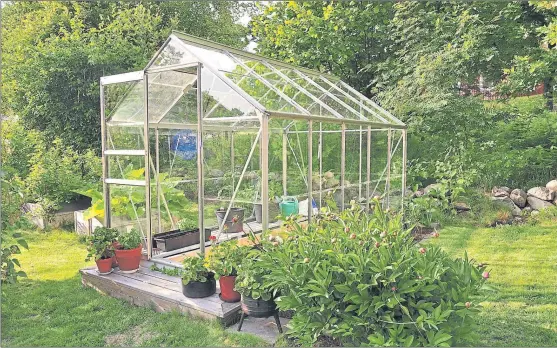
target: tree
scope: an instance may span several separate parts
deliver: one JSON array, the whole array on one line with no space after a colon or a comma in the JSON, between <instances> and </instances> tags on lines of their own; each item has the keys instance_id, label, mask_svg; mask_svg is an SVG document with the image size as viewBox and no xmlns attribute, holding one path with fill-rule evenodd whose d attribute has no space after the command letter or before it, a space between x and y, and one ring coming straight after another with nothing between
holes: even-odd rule
<instances>
[{"instance_id":1,"label":"tree","mask_svg":"<svg viewBox=\"0 0 557 348\"><path fill-rule=\"evenodd\" d=\"M253 17L251 23L252 33L258 44L257 49L261 54L297 65L332 73L343 78L350 84L367 93L376 81L375 75L377 64L386 58L385 48L390 41L386 32L387 26L392 15L392 3L348 1L302 2L290 1L274 3L262 9L262 13Z\"/></svg>"},{"instance_id":2,"label":"tree","mask_svg":"<svg viewBox=\"0 0 557 348\"><path fill-rule=\"evenodd\" d=\"M516 54L511 67L504 70L507 75L505 81L499 86L499 90L505 94L512 94L532 91L541 83L543 83L544 90L543 94L546 101L546 107L549 111L554 109L554 94L557 87L557 78L554 77L557 73L557 5L553 2L538 1L532 3L527 7L530 17L536 26L532 37L536 39L536 44L528 51L521 54Z\"/></svg>"},{"instance_id":3,"label":"tree","mask_svg":"<svg viewBox=\"0 0 557 348\"><path fill-rule=\"evenodd\" d=\"M3 63L3 113L18 115L26 128L40 130L51 140L59 136L64 143L80 151L100 148L99 77L106 75L141 69L174 28L199 36L225 42L239 47L245 38L246 29L236 23L236 5L218 2L210 3L155 3L147 2L123 3L39 2L35 3L15 2L6 5L3 9L3 39L2 43Z\"/></svg>"}]
</instances>

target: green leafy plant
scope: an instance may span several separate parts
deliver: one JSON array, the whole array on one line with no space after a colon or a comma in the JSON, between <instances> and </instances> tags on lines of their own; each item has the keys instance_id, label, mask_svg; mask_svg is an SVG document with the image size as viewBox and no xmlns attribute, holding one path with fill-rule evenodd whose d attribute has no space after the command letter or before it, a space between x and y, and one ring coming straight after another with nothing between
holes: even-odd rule
<instances>
[{"instance_id":1,"label":"green leafy plant","mask_svg":"<svg viewBox=\"0 0 557 348\"><path fill-rule=\"evenodd\" d=\"M226 241L217 245L212 247L208 258L209 264L209 268L214 271L217 278L221 276L233 276L237 275L237 271L239 266L246 257L249 249L249 247L239 245L235 239L230 241Z\"/></svg>"},{"instance_id":2,"label":"green leafy plant","mask_svg":"<svg viewBox=\"0 0 557 348\"><path fill-rule=\"evenodd\" d=\"M118 236L118 232L116 229L103 227L97 227L92 234L92 235L87 238L87 249L88 253L85 261L111 258L114 254L114 243Z\"/></svg>"},{"instance_id":3,"label":"green leafy plant","mask_svg":"<svg viewBox=\"0 0 557 348\"><path fill-rule=\"evenodd\" d=\"M257 263L250 264L266 292L270 290L281 295L276 301L281 310L294 310L290 334L304 344L312 344L321 336L328 336L350 346L371 345L402 346L446 346L460 343L474 333L474 315L479 312L480 307L476 296L489 276L483 265L477 265L465 255L464 258L452 259L438 247L425 248L415 244L409 230L403 229L401 216L390 211L383 210L379 201L373 200L373 214L366 214L354 204L348 209L339 213L326 209L306 228L291 219L287 222L289 234L283 243L274 244L259 255Z\"/></svg>"},{"instance_id":4,"label":"green leafy plant","mask_svg":"<svg viewBox=\"0 0 557 348\"><path fill-rule=\"evenodd\" d=\"M184 267L181 274L183 284L186 285L191 282L208 282L209 278L212 273L207 266L206 261L203 255L199 254L195 257L186 257L182 263Z\"/></svg>"},{"instance_id":5,"label":"green leafy plant","mask_svg":"<svg viewBox=\"0 0 557 348\"><path fill-rule=\"evenodd\" d=\"M153 264L150 268L151 270L163 273L164 274L171 276L177 276L181 277L183 272L183 270L179 268L165 268L167 267L160 268L155 264Z\"/></svg>"},{"instance_id":6,"label":"green leafy plant","mask_svg":"<svg viewBox=\"0 0 557 348\"><path fill-rule=\"evenodd\" d=\"M0 248L1 270L1 283L16 283L19 277L27 277L26 273L21 270L17 270L16 267L21 268L20 261L13 255L21 254L20 246L28 250L28 246L26 240L22 238L22 234L8 230L3 232L2 241L2 247ZM6 243L7 240L14 240L14 242Z\"/></svg>"},{"instance_id":7,"label":"green leafy plant","mask_svg":"<svg viewBox=\"0 0 557 348\"><path fill-rule=\"evenodd\" d=\"M177 227L182 231L189 231L194 229L197 228L197 221L193 221L193 220L188 218L184 218L179 221L178 220Z\"/></svg>"},{"instance_id":8,"label":"green leafy plant","mask_svg":"<svg viewBox=\"0 0 557 348\"><path fill-rule=\"evenodd\" d=\"M265 280L265 276L269 274L270 270L266 269L262 263L260 257L264 254L266 242L262 241L247 253L247 255L239 266L234 290L245 296L255 299L269 300L275 297L276 294L274 290L268 286L268 284Z\"/></svg>"},{"instance_id":9,"label":"green leafy plant","mask_svg":"<svg viewBox=\"0 0 557 348\"><path fill-rule=\"evenodd\" d=\"M142 241L142 237L140 233L136 228L132 228L128 233L125 233L118 236L117 239L120 248L124 250L129 250L137 248L141 243Z\"/></svg>"}]
</instances>

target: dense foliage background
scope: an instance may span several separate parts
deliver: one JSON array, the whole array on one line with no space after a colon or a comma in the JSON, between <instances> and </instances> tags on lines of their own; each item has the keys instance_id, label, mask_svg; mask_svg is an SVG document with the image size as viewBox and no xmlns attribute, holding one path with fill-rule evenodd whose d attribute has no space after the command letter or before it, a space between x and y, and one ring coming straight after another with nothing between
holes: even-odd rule
<instances>
[{"instance_id":1,"label":"dense foliage background","mask_svg":"<svg viewBox=\"0 0 557 348\"><path fill-rule=\"evenodd\" d=\"M75 197L74 189L84 190L99 183L100 118L98 77L142 68L173 29L241 48L253 40L259 53L299 65L336 74L391 111L409 125L410 184L426 185L437 180L458 180L466 186L488 187L495 184L526 188L543 182L557 175L557 129L553 107L557 67L557 8L549 2L347 2L343 1L250 3L223 2L44 2L10 2L3 7L2 50L2 114L7 116L2 125L3 201L16 206L22 201L39 201L54 207ZM531 97L523 96L542 84L544 94ZM248 27L239 24L239 19L248 13L252 16ZM479 80L489 89L479 90ZM3 223L13 218L3 214ZM332 152L331 161L340 154Z\"/></svg>"}]
</instances>

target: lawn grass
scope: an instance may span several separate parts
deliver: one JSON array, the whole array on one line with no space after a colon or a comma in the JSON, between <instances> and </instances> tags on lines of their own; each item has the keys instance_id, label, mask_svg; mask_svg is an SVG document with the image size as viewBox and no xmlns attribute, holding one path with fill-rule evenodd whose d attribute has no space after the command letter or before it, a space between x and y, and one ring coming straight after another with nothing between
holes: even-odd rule
<instances>
[{"instance_id":1,"label":"lawn grass","mask_svg":"<svg viewBox=\"0 0 557 348\"><path fill-rule=\"evenodd\" d=\"M507 226L494 228L448 227L442 229L439 238L427 240L428 242L440 246L455 257L463 255L466 249L470 258L489 265L490 275L489 284L497 290L487 293L487 297L481 300L484 308L479 318L479 341L475 342L475 346L557 346L557 223L534 226Z\"/></svg>"},{"instance_id":2,"label":"lawn grass","mask_svg":"<svg viewBox=\"0 0 557 348\"><path fill-rule=\"evenodd\" d=\"M139 308L117 299L102 295L89 288L82 288L78 269L94 264L85 262L85 247L73 233L56 230L51 232L24 232L30 248L19 257L22 266L29 276L16 285L3 286L1 331L2 335L1 346L103 346L107 345L124 346L260 346L266 344L254 335L226 332L217 322L202 320L175 313L157 313L147 308Z\"/></svg>"}]
</instances>

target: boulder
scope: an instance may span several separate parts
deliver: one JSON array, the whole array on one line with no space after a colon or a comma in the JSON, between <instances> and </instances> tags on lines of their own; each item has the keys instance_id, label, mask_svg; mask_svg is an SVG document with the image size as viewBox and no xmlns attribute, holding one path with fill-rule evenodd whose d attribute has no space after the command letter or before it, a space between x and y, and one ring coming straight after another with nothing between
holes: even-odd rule
<instances>
[{"instance_id":1,"label":"boulder","mask_svg":"<svg viewBox=\"0 0 557 348\"><path fill-rule=\"evenodd\" d=\"M492 197L492 200L497 202L510 208L513 216L519 216L522 214L521 210L518 206L514 205L516 204L507 196L503 197Z\"/></svg>"},{"instance_id":2,"label":"boulder","mask_svg":"<svg viewBox=\"0 0 557 348\"><path fill-rule=\"evenodd\" d=\"M539 213L539 211L537 210L533 210L531 213L532 216L538 215Z\"/></svg>"},{"instance_id":3,"label":"boulder","mask_svg":"<svg viewBox=\"0 0 557 348\"><path fill-rule=\"evenodd\" d=\"M524 207L522 211L525 213L530 213L532 212L532 208L529 206L525 206L527 207Z\"/></svg>"},{"instance_id":4,"label":"boulder","mask_svg":"<svg viewBox=\"0 0 557 348\"><path fill-rule=\"evenodd\" d=\"M505 197L510 195L511 189L507 187L498 187L496 186L492 188L492 196L497 197Z\"/></svg>"},{"instance_id":5,"label":"boulder","mask_svg":"<svg viewBox=\"0 0 557 348\"><path fill-rule=\"evenodd\" d=\"M533 210L540 210L553 206L551 203L533 196L528 196L527 199L528 203Z\"/></svg>"},{"instance_id":6,"label":"boulder","mask_svg":"<svg viewBox=\"0 0 557 348\"><path fill-rule=\"evenodd\" d=\"M520 189L515 189L513 190L512 190L509 196L510 198L518 207L523 208L525 207L527 200L527 193L524 191Z\"/></svg>"},{"instance_id":7,"label":"boulder","mask_svg":"<svg viewBox=\"0 0 557 348\"><path fill-rule=\"evenodd\" d=\"M438 191L440 190L442 185L439 183L433 183L435 184L431 184L425 187L424 190L423 190L426 195L433 191Z\"/></svg>"},{"instance_id":8,"label":"boulder","mask_svg":"<svg viewBox=\"0 0 557 348\"><path fill-rule=\"evenodd\" d=\"M546 184L546 188L550 190L551 191L557 191L557 180L551 180Z\"/></svg>"},{"instance_id":9,"label":"boulder","mask_svg":"<svg viewBox=\"0 0 557 348\"><path fill-rule=\"evenodd\" d=\"M424 190L422 189L420 189L415 192L414 193L413 197L420 197L424 195Z\"/></svg>"},{"instance_id":10,"label":"boulder","mask_svg":"<svg viewBox=\"0 0 557 348\"><path fill-rule=\"evenodd\" d=\"M555 197L555 193L554 191L550 191L548 188L544 187L536 187L529 189L527 193L528 195L545 201L553 201Z\"/></svg>"},{"instance_id":11,"label":"boulder","mask_svg":"<svg viewBox=\"0 0 557 348\"><path fill-rule=\"evenodd\" d=\"M471 210L470 206L466 203L462 202L458 202L454 203L454 208L455 208L457 212L462 212Z\"/></svg>"}]
</instances>

